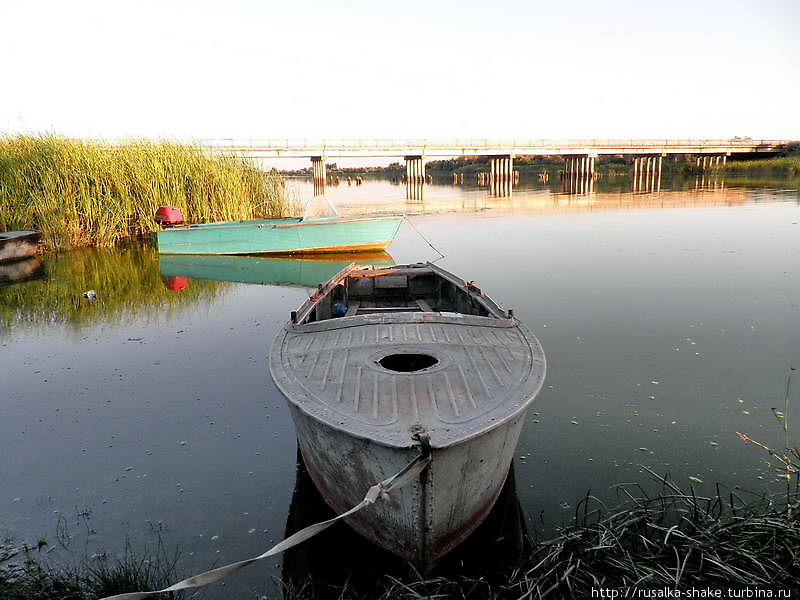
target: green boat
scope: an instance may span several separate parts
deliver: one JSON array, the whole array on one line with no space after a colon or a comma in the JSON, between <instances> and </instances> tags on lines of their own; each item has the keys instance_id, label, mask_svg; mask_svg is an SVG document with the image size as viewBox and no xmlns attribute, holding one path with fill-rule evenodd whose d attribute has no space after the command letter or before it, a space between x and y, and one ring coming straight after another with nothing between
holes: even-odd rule
<instances>
[{"instance_id":1,"label":"green boat","mask_svg":"<svg viewBox=\"0 0 800 600\"><path fill-rule=\"evenodd\" d=\"M381 266L390 266L395 264L391 256L385 252L371 253L328 254L312 258L287 258L252 256L184 256L164 255L160 257L160 274L167 279L187 277L191 279L222 281L264 285L295 286L314 288L327 281L337 273L354 262Z\"/></svg>"},{"instance_id":2,"label":"green boat","mask_svg":"<svg viewBox=\"0 0 800 600\"><path fill-rule=\"evenodd\" d=\"M382 251L393 241L403 219L402 215L386 217L356 218L329 217L312 219L292 218L198 224L169 228L157 233L158 251L164 254L278 254Z\"/></svg>"}]
</instances>

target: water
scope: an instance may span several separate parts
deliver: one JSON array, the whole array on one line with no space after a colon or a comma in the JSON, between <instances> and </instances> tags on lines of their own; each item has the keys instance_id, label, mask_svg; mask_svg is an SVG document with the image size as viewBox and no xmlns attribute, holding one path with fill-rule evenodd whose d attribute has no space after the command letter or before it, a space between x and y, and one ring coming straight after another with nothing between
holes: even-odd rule
<instances>
[{"instance_id":1,"label":"water","mask_svg":"<svg viewBox=\"0 0 800 600\"><path fill-rule=\"evenodd\" d=\"M387 254L370 257L381 264L436 260L444 268L479 283L482 289L528 324L542 342L549 363L546 384L529 413L515 459L516 491L530 532L545 536L573 516L576 503L588 492L613 502L615 484L633 482L657 489L643 465L689 489L691 476L699 493L713 493L716 482L746 496L780 488L763 452L737 439L738 430L779 449L784 445L782 425L771 408L783 411L788 372L800 362L800 193L787 184L747 189L733 181L665 182L659 193L629 194L622 181L600 182L591 195L560 194L558 184L524 183L510 198L494 198L475 186L427 185L423 201L406 202L404 187L378 180L329 188L328 195L344 214L402 211L412 213ZM56 555L77 556L100 549L121 552L126 535L139 550L159 533L169 548L181 548L180 573L186 574L258 554L285 536L296 475L295 433L285 403L268 376L266 358L273 336L317 279L338 270L338 263L246 260L248 277L264 285L179 277L148 247L111 252L85 251L43 257L47 278L0 289L0 532L28 542L45 537ZM282 574L279 556L231 578L225 593L275 590L270 578ZM800 397L798 381L793 382L789 426ZM292 183L300 196L311 194L308 182ZM97 289L96 303L81 297L89 289ZM207 598L223 597L219 587L206 593Z\"/></svg>"}]
</instances>

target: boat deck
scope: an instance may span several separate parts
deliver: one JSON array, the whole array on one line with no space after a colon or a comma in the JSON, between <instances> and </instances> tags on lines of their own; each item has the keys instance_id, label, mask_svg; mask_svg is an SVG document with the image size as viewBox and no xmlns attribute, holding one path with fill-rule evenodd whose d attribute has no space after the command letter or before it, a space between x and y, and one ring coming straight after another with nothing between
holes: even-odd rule
<instances>
[{"instance_id":1,"label":"boat deck","mask_svg":"<svg viewBox=\"0 0 800 600\"><path fill-rule=\"evenodd\" d=\"M390 446L411 446L412 432L422 427L429 434L432 447L444 447L475 436L503 423L525 409L542 385L545 369L545 357L537 339L513 317L508 318L478 290L468 294L432 293L427 277L433 272L409 271L401 267L378 270L390 274L350 276L340 285L324 290L301 311L302 323L288 325L276 338L270 356L270 368L281 391L303 411L334 428ZM337 310L347 310L343 317L331 316Z\"/></svg>"}]
</instances>

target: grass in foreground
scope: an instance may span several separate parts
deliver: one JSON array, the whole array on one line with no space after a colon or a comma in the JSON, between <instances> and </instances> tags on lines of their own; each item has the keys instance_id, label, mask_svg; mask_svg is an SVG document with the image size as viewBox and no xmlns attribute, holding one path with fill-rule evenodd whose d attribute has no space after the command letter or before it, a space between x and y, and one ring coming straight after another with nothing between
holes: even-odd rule
<instances>
[{"instance_id":1,"label":"grass in foreground","mask_svg":"<svg viewBox=\"0 0 800 600\"><path fill-rule=\"evenodd\" d=\"M349 577L336 587L316 585L312 578L283 584L282 597L286 600L309 600L321 598L377 600L557 598L588 597L598 588L681 589L704 586L721 589L749 587L799 589L800 580L800 490L793 484L782 499L759 498L756 502L746 502L734 493L717 488L716 496L706 498L678 489L674 483L664 479L662 493L650 497L641 488L626 486L618 488L628 501L611 510L589 496L577 506L575 522L561 531L556 538L537 544L509 574L473 574L423 578L409 570L408 576L375 576L374 572ZM0 596L12 600L88 600L104 594L153 589L174 580L174 562L162 549L150 560L127 551L122 558L83 562L77 569L55 570L34 556L35 548L17 555L17 564L9 566L15 557L0 556Z\"/></svg>"},{"instance_id":2,"label":"grass in foreground","mask_svg":"<svg viewBox=\"0 0 800 600\"><path fill-rule=\"evenodd\" d=\"M161 589L175 580L175 566L178 556L169 556L160 542L153 555L146 551L139 555L127 545L123 556L114 560L104 556L97 556L84 560L80 565L55 568L37 556L37 548L17 547L7 542L0 545L0 597L4 600L94 600L101 597L138 590ZM169 593L162 597L178 600L184 596L180 593Z\"/></svg>"},{"instance_id":3,"label":"grass in foreground","mask_svg":"<svg viewBox=\"0 0 800 600\"><path fill-rule=\"evenodd\" d=\"M204 222L287 216L296 209L285 194L283 180L278 175L260 170L249 160L232 157L204 155L198 147L166 142L138 142L115 146L70 139L50 135L0 137L0 230L40 229L47 248L90 246L111 247L126 238L144 235L157 230L154 218L158 206L177 206L189 222Z\"/></svg>"}]
</instances>

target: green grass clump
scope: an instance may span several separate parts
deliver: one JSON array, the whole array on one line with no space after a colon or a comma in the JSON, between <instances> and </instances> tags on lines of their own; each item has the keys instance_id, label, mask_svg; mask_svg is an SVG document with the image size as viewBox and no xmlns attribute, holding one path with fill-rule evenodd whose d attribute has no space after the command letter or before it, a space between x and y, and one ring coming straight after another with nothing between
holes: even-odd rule
<instances>
[{"instance_id":1,"label":"green grass clump","mask_svg":"<svg viewBox=\"0 0 800 600\"><path fill-rule=\"evenodd\" d=\"M124 553L116 558L101 554L84 557L78 565L55 566L40 557L41 547L17 546L10 541L0 542L0 597L4 600L92 600L135 590L162 589L175 579L175 566L179 555L168 555L160 538L156 547L152 552L146 548L139 554L126 542ZM179 600L185 596L180 592L162 595L165 600Z\"/></svg>"},{"instance_id":2,"label":"green grass clump","mask_svg":"<svg viewBox=\"0 0 800 600\"><path fill-rule=\"evenodd\" d=\"M0 230L41 229L45 245L50 248L90 246L112 247L125 238L144 235L157 230L153 215L160 206L177 206L189 222L223 221L286 216L295 211L284 190L283 180L277 174L262 171L250 160L228 156L207 156L197 146L183 145L166 141L156 142L142 141L113 145L69 139L52 135L0 137Z\"/></svg>"}]
</instances>

